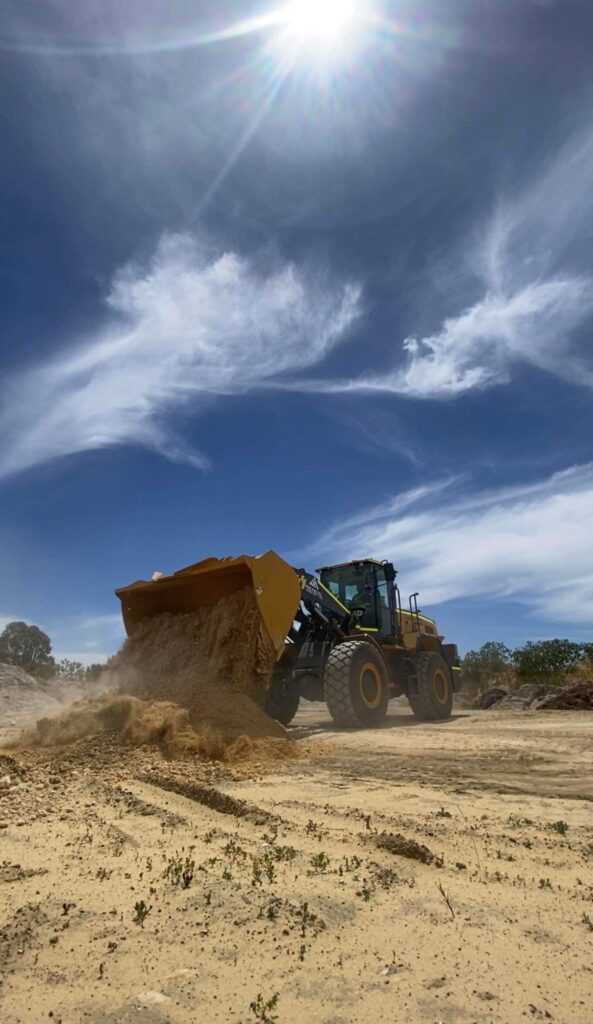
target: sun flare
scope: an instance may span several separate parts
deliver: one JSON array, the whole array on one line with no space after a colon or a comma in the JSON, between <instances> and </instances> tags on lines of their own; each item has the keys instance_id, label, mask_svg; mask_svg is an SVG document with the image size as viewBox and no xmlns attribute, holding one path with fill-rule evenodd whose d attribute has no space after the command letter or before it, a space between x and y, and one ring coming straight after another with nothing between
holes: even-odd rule
<instances>
[{"instance_id":1,"label":"sun flare","mask_svg":"<svg viewBox=\"0 0 593 1024\"><path fill-rule=\"evenodd\" d=\"M301 38L330 42L338 38L348 28L354 17L354 3L350 0L295 0L286 8L286 23L290 33Z\"/></svg>"}]
</instances>

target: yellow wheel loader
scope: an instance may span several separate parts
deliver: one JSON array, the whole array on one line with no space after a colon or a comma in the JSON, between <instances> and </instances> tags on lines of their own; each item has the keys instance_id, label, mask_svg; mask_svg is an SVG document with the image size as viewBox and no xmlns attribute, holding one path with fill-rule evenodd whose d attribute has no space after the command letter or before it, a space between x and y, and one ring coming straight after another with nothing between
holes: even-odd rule
<instances>
[{"instance_id":1,"label":"yellow wheel loader","mask_svg":"<svg viewBox=\"0 0 593 1024\"><path fill-rule=\"evenodd\" d=\"M292 567L273 551L257 557L211 558L189 566L168 577L155 574L153 581L140 581L117 590L128 634L139 620L164 613L187 613L212 605L246 587L253 591L266 641L272 644L277 658L263 704L268 714L286 726L295 716L300 700L325 701L335 724L346 727L377 726L384 720L390 698L406 694L416 718L436 721L450 716L454 692L460 688L460 665L456 645L444 643L433 620L419 613L416 593L410 596L407 609L403 609L392 562L367 559L319 568L316 575Z\"/></svg>"}]
</instances>

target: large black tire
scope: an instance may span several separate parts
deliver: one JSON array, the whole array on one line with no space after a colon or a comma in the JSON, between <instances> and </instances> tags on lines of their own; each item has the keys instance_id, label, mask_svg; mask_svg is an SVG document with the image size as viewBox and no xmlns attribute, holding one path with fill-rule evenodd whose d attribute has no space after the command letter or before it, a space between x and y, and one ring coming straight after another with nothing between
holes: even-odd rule
<instances>
[{"instance_id":1,"label":"large black tire","mask_svg":"<svg viewBox=\"0 0 593 1024\"><path fill-rule=\"evenodd\" d=\"M324 676L324 692L327 705L334 722L339 726L354 727L371 727L379 725L385 718L389 697L389 688L383 658L373 645L363 640L348 640L334 647L327 660Z\"/></svg>"},{"instance_id":2,"label":"large black tire","mask_svg":"<svg viewBox=\"0 0 593 1024\"><path fill-rule=\"evenodd\" d=\"M426 721L444 720L450 717L452 708L453 696L453 690L450 671L446 663L440 654L427 652L416 655L414 659L417 681L417 689L412 682L408 696L411 707L416 718Z\"/></svg>"},{"instance_id":3,"label":"large black tire","mask_svg":"<svg viewBox=\"0 0 593 1024\"><path fill-rule=\"evenodd\" d=\"M299 707L300 697L297 689L292 685L283 681L277 680L271 683L264 701L264 710L269 717L286 726L292 721Z\"/></svg>"}]
</instances>

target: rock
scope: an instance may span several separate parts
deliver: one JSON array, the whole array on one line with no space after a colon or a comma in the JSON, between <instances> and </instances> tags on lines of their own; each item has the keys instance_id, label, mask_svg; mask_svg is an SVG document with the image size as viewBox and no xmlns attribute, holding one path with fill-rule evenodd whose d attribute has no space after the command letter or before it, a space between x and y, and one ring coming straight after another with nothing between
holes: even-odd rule
<instances>
[{"instance_id":1,"label":"rock","mask_svg":"<svg viewBox=\"0 0 593 1024\"><path fill-rule=\"evenodd\" d=\"M475 709L487 709L491 707L507 696L507 691L499 687L493 687L477 697L472 706Z\"/></svg>"},{"instance_id":2,"label":"rock","mask_svg":"<svg viewBox=\"0 0 593 1024\"><path fill-rule=\"evenodd\" d=\"M535 701L542 698L551 692L557 693L558 687L553 684L548 684L526 683L517 690L507 695L495 705L497 710L525 710L531 707Z\"/></svg>"},{"instance_id":3,"label":"rock","mask_svg":"<svg viewBox=\"0 0 593 1024\"><path fill-rule=\"evenodd\" d=\"M143 1006L160 1005L169 1002L170 998L163 993L156 991L149 991L138 993L137 999L138 1003Z\"/></svg>"},{"instance_id":4,"label":"rock","mask_svg":"<svg viewBox=\"0 0 593 1024\"><path fill-rule=\"evenodd\" d=\"M537 700L535 707L539 710L593 710L593 679L580 680L561 688L556 687L551 691Z\"/></svg>"},{"instance_id":5,"label":"rock","mask_svg":"<svg viewBox=\"0 0 593 1024\"><path fill-rule=\"evenodd\" d=\"M11 783L11 779L9 775L5 775L0 778L0 789L6 789L10 787Z\"/></svg>"}]
</instances>

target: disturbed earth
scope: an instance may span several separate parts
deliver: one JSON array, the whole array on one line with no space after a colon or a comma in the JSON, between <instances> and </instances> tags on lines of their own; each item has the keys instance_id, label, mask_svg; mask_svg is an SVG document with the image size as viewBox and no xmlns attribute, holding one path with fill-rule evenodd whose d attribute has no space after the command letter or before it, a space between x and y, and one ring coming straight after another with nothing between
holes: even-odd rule
<instances>
[{"instance_id":1,"label":"disturbed earth","mask_svg":"<svg viewBox=\"0 0 593 1024\"><path fill-rule=\"evenodd\" d=\"M44 1020L65 1024L297 1021L328 1024L386 1021L407 1024L509 1024L526 1021L591 1024L593 999L593 713L588 711L457 711L448 723L417 724L401 702L393 702L387 724L379 730L335 731L322 705L303 704L286 739L249 748L246 756L212 762L188 753L173 761L158 743L129 744L107 728L58 746L23 746L0 753L0 1020L5 1024L28 1024ZM18 719L3 720L0 737L14 741ZM298 756L284 756L287 742Z\"/></svg>"}]
</instances>

